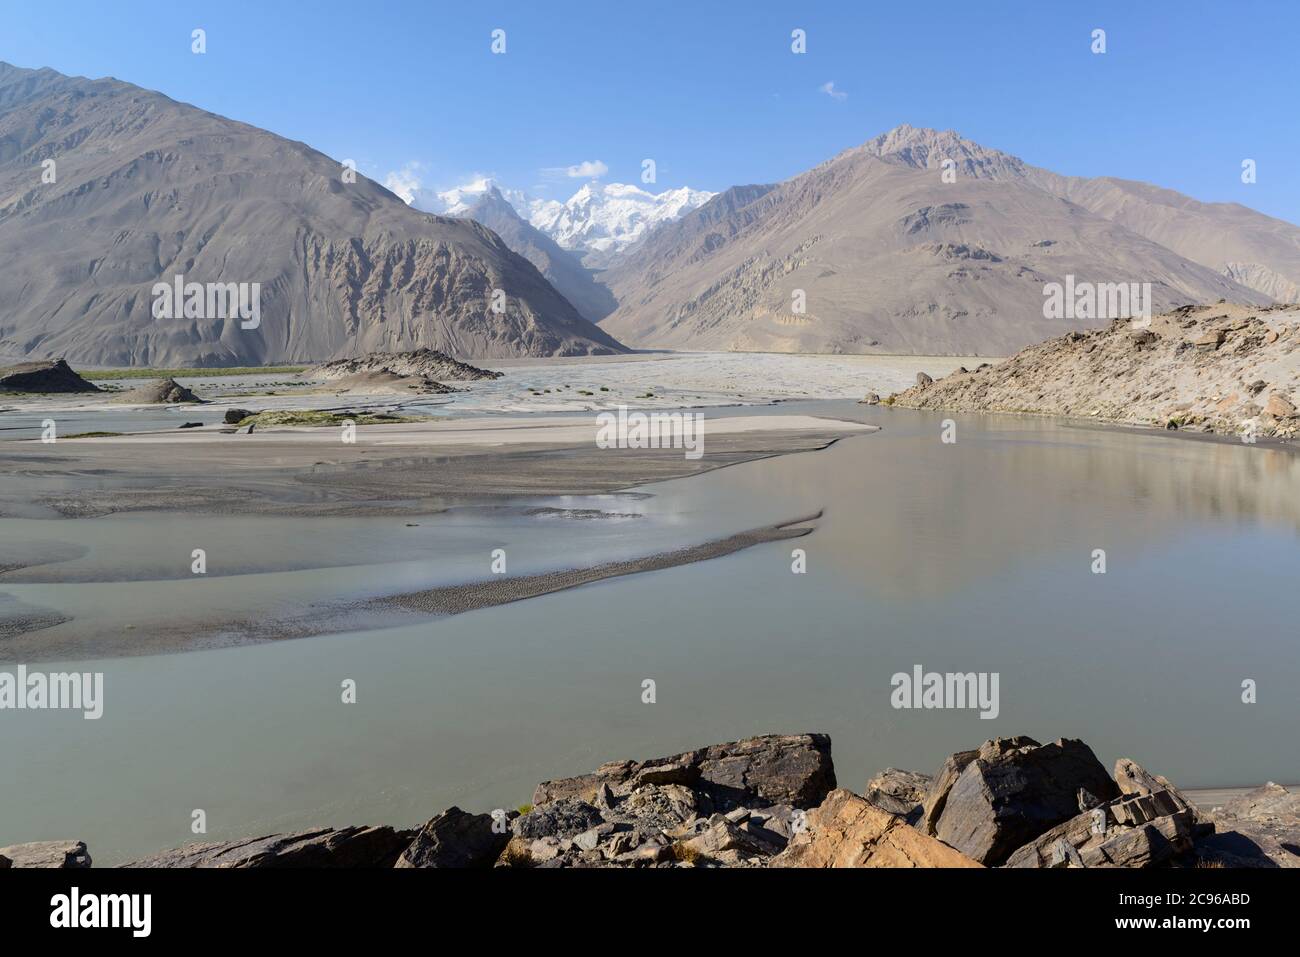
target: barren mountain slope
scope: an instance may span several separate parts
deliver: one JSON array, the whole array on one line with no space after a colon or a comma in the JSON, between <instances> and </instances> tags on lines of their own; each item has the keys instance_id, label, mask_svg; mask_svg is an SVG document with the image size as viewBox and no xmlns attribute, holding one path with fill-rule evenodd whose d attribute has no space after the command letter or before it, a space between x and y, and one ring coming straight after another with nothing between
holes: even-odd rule
<instances>
[{"instance_id":1,"label":"barren mountain slope","mask_svg":"<svg viewBox=\"0 0 1300 957\"><path fill-rule=\"evenodd\" d=\"M112 79L91 80L0 65L0 328L0 353L39 356L65 355L85 364L203 366L295 362L426 346L464 357L573 354L619 351L619 344L581 317L526 260L511 252L497 236L476 223L420 213L362 175L346 183L341 164L306 146ZM154 319L151 287L179 276L187 282L261 283L261 322L255 330L222 318ZM505 291L504 312L489 309L495 289ZM55 182L44 182L45 160L54 160Z\"/></svg>"},{"instance_id":2,"label":"barren mountain slope","mask_svg":"<svg viewBox=\"0 0 1300 957\"><path fill-rule=\"evenodd\" d=\"M1072 275L1081 283L1150 282L1154 310L1224 298L1256 304L1271 300L1130 230L1036 186L1017 171L1016 161L962 140L955 182L943 182L925 143L896 130L761 194L737 197L732 190L655 234L606 277L621 305L601 326L630 345L751 351L1003 354L1062 331L1098 324L1096 319L1044 319L1044 285ZM794 309L800 289L807 302L803 314Z\"/></svg>"}]
</instances>

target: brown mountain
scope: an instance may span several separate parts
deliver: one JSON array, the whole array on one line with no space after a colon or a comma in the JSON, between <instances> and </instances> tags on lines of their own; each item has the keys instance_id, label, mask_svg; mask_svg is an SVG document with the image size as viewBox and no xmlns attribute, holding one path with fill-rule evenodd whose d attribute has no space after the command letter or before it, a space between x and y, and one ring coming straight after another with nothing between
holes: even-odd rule
<instances>
[{"instance_id":1,"label":"brown mountain","mask_svg":"<svg viewBox=\"0 0 1300 957\"><path fill-rule=\"evenodd\" d=\"M1094 210L1066 194L1082 197L1082 185L948 133L900 127L775 187L741 187L722 194L675 223L665 225L604 276L621 305L601 326L635 346L794 352L1005 354L1036 341L1106 320L1044 318L1044 286L1052 282L1151 283L1152 311L1223 298L1249 304L1271 302L1275 294L1241 284L1245 274L1193 259L1155 238L1156 213L1118 215L1107 203ZM1268 257L1243 241L1241 256L1277 269L1285 265L1283 256ZM1192 233L1211 227L1189 220L1178 245L1194 253ZM954 182L943 177L943 160L953 159ZM793 307L800 290L807 304L803 313Z\"/></svg>"},{"instance_id":2,"label":"brown mountain","mask_svg":"<svg viewBox=\"0 0 1300 957\"><path fill-rule=\"evenodd\" d=\"M307 146L110 78L94 80L0 65L0 355L67 356L83 364L209 366L294 362L425 347L468 358L617 352L623 347L580 315L529 262L480 224L421 213L362 175L346 183L342 164ZM154 319L154 283L172 283L179 274L189 283L260 283L260 325L253 330L228 317ZM490 308L495 289L505 293L500 313Z\"/></svg>"}]
</instances>

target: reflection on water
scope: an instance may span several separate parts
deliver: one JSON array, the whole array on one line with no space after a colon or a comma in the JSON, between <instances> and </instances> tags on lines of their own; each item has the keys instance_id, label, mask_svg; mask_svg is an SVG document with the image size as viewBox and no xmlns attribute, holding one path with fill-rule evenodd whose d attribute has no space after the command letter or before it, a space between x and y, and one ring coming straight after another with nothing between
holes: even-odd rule
<instances>
[{"instance_id":1,"label":"reflection on water","mask_svg":"<svg viewBox=\"0 0 1300 957\"><path fill-rule=\"evenodd\" d=\"M602 506L644 516L622 526L519 515L449 519L448 554L477 554L512 534L536 562L577 558L622 548L648 552L674 537L696 540L825 508L816 533L795 543L765 545L710 562L617 580L422 625L209 652L82 663L74 667L105 672L105 716L98 722L63 713L7 712L0 716L0 750L12 770L0 795L0 842L68 837L86 840L102 864L188 841L191 810L206 809L212 840L325 823L416 823L451 803L478 810L526 803L539 779L588 770L605 759L655 755L765 731L823 730L832 734L839 780L854 789L885 765L932 771L947 754L996 734L1083 737L1106 763L1127 755L1189 787L1300 778L1296 568L1300 567L1300 459L1284 451L1068 428L1043 420L958 418L958 442L940 444L940 416L831 403L788 408L868 419L885 430L818 452L764 460L646 489L654 497ZM988 722L972 711L895 711L889 706L890 676L919 664L928 670L1000 672L1001 715ZM370 519L359 525L348 569L284 572L292 546L274 547L245 576L250 588L264 576L314 576L415 574L419 556L386 553ZM111 585L15 585L8 588L143 588L140 582ZM791 547L808 550L808 574L791 574ZM1241 704L1242 679L1259 681L1259 703ZM357 704L340 703L340 681L357 680ZM641 704L640 682L656 679L658 703ZM1091 574L1093 549L1107 551L1107 575ZM314 549L345 530L324 525ZM140 550L142 568L157 560L153 544Z\"/></svg>"}]
</instances>

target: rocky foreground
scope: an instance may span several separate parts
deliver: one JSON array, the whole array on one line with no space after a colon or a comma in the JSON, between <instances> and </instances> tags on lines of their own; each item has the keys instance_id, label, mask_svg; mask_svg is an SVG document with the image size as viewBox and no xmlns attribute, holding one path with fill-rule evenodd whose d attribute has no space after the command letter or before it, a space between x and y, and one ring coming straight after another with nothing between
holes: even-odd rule
<instances>
[{"instance_id":1,"label":"rocky foreground","mask_svg":"<svg viewBox=\"0 0 1300 957\"><path fill-rule=\"evenodd\" d=\"M996 365L983 365L971 372L963 369L935 382L921 374L915 386L885 399L884 404L924 410L992 413L1003 412L1098 418L1107 422L1230 435L1295 439L1300 433L1300 311L1295 306L1255 307L1219 304L1206 306L1187 306L1149 320L1115 320L1108 328L1066 334L1031 347ZM863 401L881 401L872 395Z\"/></svg>"},{"instance_id":2,"label":"rocky foreground","mask_svg":"<svg viewBox=\"0 0 1300 957\"><path fill-rule=\"evenodd\" d=\"M886 768L867 783L860 794L837 786L827 734L764 735L651 760L608 762L589 774L539 783L530 807L478 815L450 807L416 830L375 827L322 828L237 841L191 844L125 865L129 867L326 868L649 867L1131 867L1300 867L1300 795L1270 783L1207 813L1195 807L1168 781L1123 758L1109 774L1084 742L1067 738L1045 745L1024 736L988 740L977 749L952 754L935 775ZM0 849L0 867L90 867L91 859L84 842L29 843Z\"/></svg>"}]
</instances>

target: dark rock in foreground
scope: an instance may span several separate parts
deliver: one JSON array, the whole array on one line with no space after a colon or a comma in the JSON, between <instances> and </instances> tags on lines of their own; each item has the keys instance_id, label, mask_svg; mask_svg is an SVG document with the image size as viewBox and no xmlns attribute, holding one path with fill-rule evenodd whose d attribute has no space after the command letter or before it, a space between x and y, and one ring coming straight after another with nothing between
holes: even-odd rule
<instances>
[{"instance_id":1,"label":"dark rock in foreground","mask_svg":"<svg viewBox=\"0 0 1300 957\"><path fill-rule=\"evenodd\" d=\"M1167 780L1124 758L1116 763L1113 780L1083 741L1064 739L1045 745L1023 736L988 740L977 749L954 753L934 777L889 767L870 779L862 796L835 787L830 738L825 734L763 735L651 760L607 762L593 773L539 784L531 808L474 815L452 806L413 832L384 827L326 828L245 840L188 845L126 865L130 867L313 868L505 868L936 867L1140 868L1201 866L1300 867L1300 796L1271 783L1204 815ZM88 867L91 861L83 843L49 842L0 848L0 867Z\"/></svg>"},{"instance_id":2,"label":"dark rock in foreground","mask_svg":"<svg viewBox=\"0 0 1300 957\"><path fill-rule=\"evenodd\" d=\"M495 830L493 818L486 814L474 815L453 807L428 821L398 858L395 866L399 868L491 868L511 837L506 830Z\"/></svg>"},{"instance_id":3,"label":"dark rock in foreground","mask_svg":"<svg viewBox=\"0 0 1300 957\"><path fill-rule=\"evenodd\" d=\"M996 867L1023 844L1080 813L1080 788L1104 802L1118 796L1120 790L1084 742L1065 738L1046 746L1024 736L986 741L954 778L951 772L969 752L954 756L941 772L926 800L927 810L942 805L936 820L926 819L924 830L983 864Z\"/></svg>"},{"instance_id":4,"label":"dark rock in foreground","mask_svg":"<svg viewBox=\"0 0 1300 957\"><path fill-rule=\"evenodd\" d=\"M706 795L721 811L743 805L786 804L800 808L815 807L836 784L829 736L823 734L767 735L641 762L627 761L605 763L592 774L541 783L534 792L533 803L539 805L565 797L581 797L590 801L602 785L617 795L626 795L639 786L650 784L687 786Z\"/></svg>"},{"instance_id":5,"label":"dark rock in foreground","mask_svg":"<svg viewBox=\"0 0 1300 957\"><path fill-rule=\"evenodd\" d=\"M392 868L402 853L412 842L416 832L381 826L371 827L324 828L236 841L191 844L124 865L129 868Z\"/></svg>"},{"instance_id":6,"label":"dark rock in foreground","mask_svg":"<svg viewBox=\"0 0 1300 957\"><path fill-rule=\"evenodd\" d=\"M0 392L39 393L59 393L100 392L100 389L73 371L64 359L21 363L0 369Z\"/></svg>"}]
</instances>

